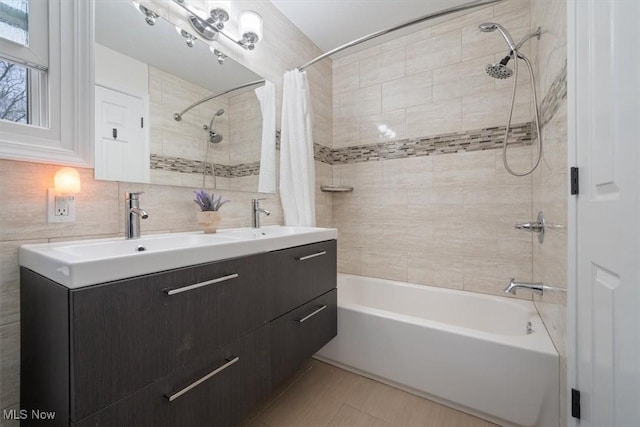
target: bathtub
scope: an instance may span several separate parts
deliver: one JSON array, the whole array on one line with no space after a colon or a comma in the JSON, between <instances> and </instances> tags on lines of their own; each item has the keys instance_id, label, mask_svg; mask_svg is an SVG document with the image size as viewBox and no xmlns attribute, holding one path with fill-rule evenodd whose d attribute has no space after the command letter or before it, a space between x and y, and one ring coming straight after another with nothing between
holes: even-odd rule
<instances>
[{"instance_id":1,"label":"bathtub","mask_svg":"<svg viewBox=\"0 0 640 427\"><path fill-rule=\"evenodd\" d=\"M353 275L338 274L338 335L316 354L316 358L505 426L532 426L557 427L559 420L559 357L533 304L527 301Z\"/></svg>"}]
</instances>

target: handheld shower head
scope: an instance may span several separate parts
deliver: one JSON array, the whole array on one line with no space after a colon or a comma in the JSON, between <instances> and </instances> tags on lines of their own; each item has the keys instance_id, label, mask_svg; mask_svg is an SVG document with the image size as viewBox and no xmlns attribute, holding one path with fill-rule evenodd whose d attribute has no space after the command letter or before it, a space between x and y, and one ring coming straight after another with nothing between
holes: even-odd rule
<instances>
[{"instance_id":1,"label":"handheld shower head","mask_svg":"<svg viewBox=\"0 0 640 427\"><path fill-rule=\"evenodd\" d=\"M219 109L215 114L216 117L218 117L224 114L225 110L223 109Z\"/></svg>"},{"instance_id":2,"label":"handheld shower head","mask_svg":"<svg viewBox=\"0 0 640 427\"><path fill-rule=\"evenodd\" d=\"M480 31L485 32L492 32L498 30L505 40L509 47L511 51L517 51L517 48L512 38L509 34L504 27L497 23L493 23L489 22L490 23L483 23L479 25Z\"/></svg>"},{"instance_id":3,"label":"handheld shower head","mask_svg":"<svg viewBox=\"0 0 640 427\"><path fill-rule=\"evenodd\" d=\"M480 31L485 32L491 32L496 30L497 28L496 24L492 23L482 23L484 24L480 24L479 27Z\"/></svg>"}]
</instances>

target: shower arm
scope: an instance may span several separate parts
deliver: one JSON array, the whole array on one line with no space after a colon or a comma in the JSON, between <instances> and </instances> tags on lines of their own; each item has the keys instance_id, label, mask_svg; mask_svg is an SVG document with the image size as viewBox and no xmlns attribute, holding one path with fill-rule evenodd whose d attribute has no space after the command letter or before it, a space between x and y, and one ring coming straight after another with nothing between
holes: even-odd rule
<instances>
[{"instance_id":1,"label":"shower arm","mask_svg":"<svg viewBox=\"0 0 640 427\"><path fill-rule=\"evenodd\" d=\"M539 26L536 31L537 32L531 33L526 36L515 46L515 50L517 51L523 46L525 42L532 38L536 37L536 38L540 39L541 33L541 29Z\"/></svg>"},{"instance_id":2,"label":"shower arm","mask_svg":"<svg viewBox=\"0 0 640 427\"><path fill-rule=\"evenodd\" d=\"M174 113L173 118L177 121L181 121L184 114L199 105L215 98L229 93L234 91L266 82L262 79L247 83L220 93L210 95L203 98L197 101L190 105L179 113Z\"/></svg>"}]
</instances>

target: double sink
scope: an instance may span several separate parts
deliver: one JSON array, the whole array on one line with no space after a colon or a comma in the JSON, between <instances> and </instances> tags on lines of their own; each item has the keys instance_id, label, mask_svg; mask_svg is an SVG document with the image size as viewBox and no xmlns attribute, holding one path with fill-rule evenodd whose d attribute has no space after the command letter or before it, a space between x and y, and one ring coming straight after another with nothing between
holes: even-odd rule
<instances>
[{"instance_id":1,"label":"double sink","mask_svg":"<svg viewBox=\"0 0 640 427\"><path fill-rule=\"evenodd\" d=\"M120 238L25 245L20 248L20 265L30 269L68 288L77 288L165 270L225 259L288 248L337 238L337 230L326 228L282 226L269 226L258 228L245 228L221 230L214 234L190 233L178 233L151 235L136 239L127 240Z\"/></svg>"}]
</instances>

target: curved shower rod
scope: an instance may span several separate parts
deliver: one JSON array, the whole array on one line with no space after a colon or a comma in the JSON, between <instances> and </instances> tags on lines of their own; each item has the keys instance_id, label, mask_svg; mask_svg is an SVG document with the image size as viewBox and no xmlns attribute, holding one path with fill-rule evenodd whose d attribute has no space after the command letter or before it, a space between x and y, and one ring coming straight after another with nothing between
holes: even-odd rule
<instances>
[{"instance_id":1,"label":"curved shower rod","mask_svg":"<svg viewBox=\"0 0 640 427\"><path fill-rule=\"evenodd\" d=\"M265 79L261 79L238 86L220 93L209 95L197 101L190 105L179 113L174 113L173 118L177 121L181 121L184 114L193 108L203 103L215 98L229 93L240 89L263 83L265 83Z\"/></svg>"},{"instance_id":2,"label":"curved shower rod","mask_svg":"<svg viewBox=\"0 0 640 427\"><path fill-rule=\"evenodd\" d=\"M334 54L346 49L387 34L413 25L418 23L448 15L454 13L503 1L504 0L476 0L471 2L445 9L441 11L429 14L423 16L403 23L393 27L378 31L345 44L329 51L325 53L297 68L300 72L301 71L322 60Z\"/></svg>"}]
</instances>

